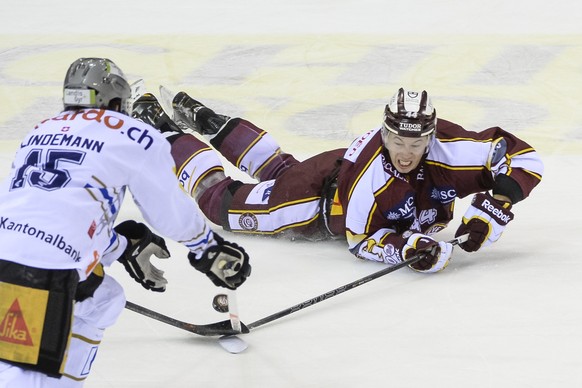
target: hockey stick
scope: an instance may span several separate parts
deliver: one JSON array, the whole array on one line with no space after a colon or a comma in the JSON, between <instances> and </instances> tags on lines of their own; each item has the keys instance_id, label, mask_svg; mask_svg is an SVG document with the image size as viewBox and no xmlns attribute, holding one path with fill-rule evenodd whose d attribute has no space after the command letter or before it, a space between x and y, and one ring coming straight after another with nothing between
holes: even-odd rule
<instances>
[{"instance_id":1,"label":"hockey stick","mask_svg":"<svg viewBox=\"0 0 582 388\"><path fill-rule=\"evenodd\" d=\"M238 308L238 304L235 290L229 290L228 296L229 308L229 318L233 329L238 332L242 332L242 325L239 317Z\"/></svg>"},{"instance_id":2,"label":"hockey stick","mask_svg":"<svg viewBox=\"0 0 582 388\"><path fill-rule=\"evenodd\" d=\"M129 301L126 302L126 308L132 311L189 332L203 336L220 336L242 334L249 333L250 330L318 303L349 290L357 287L385 275L422 260L423 255L417 255L412 258L392 266L388 267L350 283L313 298L289 308L256 321L248 325L241 322L241 332L237 331L233 328L230 320L204 325L198 325L178 320L136 304ZM467 241L469 235L463 235L448 242L454 245Z\"/></svg>"},{"instance_id":3,"label":"hockey stick","mask_svg":"<svg viewBox=\"0 0 582 388\"><path fill-rule=\"evenodd\" d=\"M286 316L313 305L369 282L390 273L411 265L422 260L425 255L418 254L409 259L392 266L388 267L330 291L286 309L263 318L249 324L247 327L250 330L254 329L265 324ZM465 234L447 242L455 245L467 241L469 234Z\"/></svg>"},{"instance_id":4,"label":"hockey stick","mask_svg":"<svg viewBox=\"0 0 582 388\"><path fill-rule=\"evenodd\" d=\"M230 320L223 321L209 324L201 325L189 323L172 318L126 300L126 307L127 309L148 317L162 322L189 332L203 336L212 336L235 335L241 333L248 333L249 329L241 322L241 331L238 331L232 328Z\"/></svg>"},{"instance_id":5,"label":"hockey stick","mask_svg":"<svg viewBox=\"0 0 582 388\"><path fill-rule=\"evenodd\" d=\"M232 328L237 334L241 333L243 329L238 312L238 304L236 294L236 290L229 290L227 298L228 304L228 310L230 323ZM237 354L247 349L248 345L245 341L241 339L236 335L224 335L219 337L218 341L221 346L230 353ZM224 277L227 278L230 274L229 272L232 268L234 262L228 263L226 260L219 263L219 268L222 268L224 272Z\"/></svg>"},{"instance_id":6,"label":"hockey stick","mask_svg":"<svg viewBox=\"0 0 582 388\"><path fill-rule=\"evenodd\" d=\"M231 326L237 333L243 333L243 326L244 326L240 320L238 313L238 304L235 290L229 290L228 297L228 310ZM219 337L218 341L221 346L230 353L237 354L242 352L248 348L248 344L236 335L224 335Z\"/></svg>"}]
</instances>

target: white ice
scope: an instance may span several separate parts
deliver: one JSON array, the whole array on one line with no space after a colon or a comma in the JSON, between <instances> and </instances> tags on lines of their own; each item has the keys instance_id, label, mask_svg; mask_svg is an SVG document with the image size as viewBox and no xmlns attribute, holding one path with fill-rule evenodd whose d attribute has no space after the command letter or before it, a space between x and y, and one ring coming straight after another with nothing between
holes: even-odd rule
<instances>
[{"instance_id":1,"label":"white ice","mask_svg":"<svg viewBox=\"0 0 582 388\"><path fill-rule=\"evenodd\" d=\"M241 114L272 132L285 148L300 157L347 144L357 134L379 124L386 99L400 85L429 89L439 115L476 130L497 125L514 132L539 150L547 168L543 180L527 200L513 207L516 217L497 244L473 255L457 249L450 265L444 272L427 276L403 269L244 334L250 348L237 356L223 351L215 339L200 337L128 311L106 333L86 388L233 387L536 387L582 387L582 266L579 230L582 151L581 127L582 45L581 5L571 0L463 1L300 0L134 1L78 1L4 0L0 17L0 173L5 177L19 139L38 122L59 110L62 78L69 63L81 56L109 56L133 78L143 77L154 92L158 84L183 89L230 114ZM249 323L312 298L381 269L383 265L355 260L342 242L308 243L222 234L246 247L252 258L253 274L237 294L242 322ZM188 322L204 324L228 318L212 310L211 300L220 290L187 264L184 247L169 241L173 259L159 264L170 282L166 294L147 293L117 265L108 270L124 285L128 300ZM455 221L438 238L450 239L469 201L458 201ZM129 200L121 217L140 217Z\"/></svg>"}]
</instances>

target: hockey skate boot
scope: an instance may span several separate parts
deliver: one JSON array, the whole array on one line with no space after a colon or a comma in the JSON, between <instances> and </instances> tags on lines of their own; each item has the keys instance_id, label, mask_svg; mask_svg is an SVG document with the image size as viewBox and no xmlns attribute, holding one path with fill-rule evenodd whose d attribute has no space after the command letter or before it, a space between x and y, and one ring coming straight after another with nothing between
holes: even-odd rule
<instances>
[{"instance_id":1,"label":"hockey skate boot","mask_svg":"<svg viewBox=\"0 0 582 388\"><path fill-rule=\"evenodd\" d=\"M172 120L166 113L155 96L150 93L145 93L134 102L131 116L152 126L157 129L167 138L171 136L184 133Z\"/></svg>"},{"instance_id":2,"label":"hockey skate boot","mask_svg":"<svg viewBox=\"0 0 582 388\"><path fill-rule=\"evenodd\" d=\"M192 98L184 92L179 92L173 98L172 103L174 114L174 122L183 130L191 130L203 135L208 135L213 136L217 134L230 118L230 117L218 114L198 101Z\"/></svg>"}]
</instances>

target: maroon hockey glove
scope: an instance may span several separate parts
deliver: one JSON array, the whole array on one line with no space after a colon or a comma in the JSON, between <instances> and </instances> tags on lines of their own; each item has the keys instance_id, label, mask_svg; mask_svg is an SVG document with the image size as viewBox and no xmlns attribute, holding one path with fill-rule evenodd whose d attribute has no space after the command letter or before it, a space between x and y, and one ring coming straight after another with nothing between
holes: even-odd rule
<instances>
[{"instance_id":1,"label":"maroon hockey glove","mask_svg":"<svg viewBox=\"0 0 582 388\"><path fill-rule=\"evenodd\" d=\"M412 269L421 270L432 267L440 253L440 248L437 242L428 236L418 233L414 233L408 237L407 241L402 250L402 255L404 260L410 259L417 254L425 255L423 259L416 263L411 265Z\"/></svg>"},{"instance_id":2,"label":"maroon hockey glove","mask_svg":"<svg viewBox=\"0 0 582 388\"><path fill-rule=\"evenodd\" d=\"M215 233L213 234L217 244L206 249L200 258L197 258L194 253L190 252L188 258L192 266L202 273L205 273L216 286L223 287L234 290L244 283L251 272L251 267L249 263L249 257L243 248L236 244L227 241Z\"/></svg>"},{"instance_id":3,"label":"maroon hockey glove","mask_svg":"<svg viewBox=\"0 0 582 388\"><path fill-rule=\"evenodd\" d=\"M402 255L405 261L418 254L423 255L423 259L409 266L415 271L429 273L441 271L447 266L452 253L452 246L450 243L442 242L438 242L426 235L419 233L412 233L408 238L402 249ZM402 235L406 238L407 232Z\"/></svg>"},{"instance_id":4,"label":"maroon hockey glove","mask_svg":"<svg viewBox=\"0 0 582 388\"><path fill-rule=\"evenodd\" d=\"M514 217L512 212L510 203L497 200L487 193L478 193L473 198L471 205L463 216L462 223L456 232L455 237L468 233L469 236L467 241L458 245L464 250L468 252L473 252L478 250L482 247L489 245L498 240L503 232L506 226Z\"/></svg>"}]
</instances>

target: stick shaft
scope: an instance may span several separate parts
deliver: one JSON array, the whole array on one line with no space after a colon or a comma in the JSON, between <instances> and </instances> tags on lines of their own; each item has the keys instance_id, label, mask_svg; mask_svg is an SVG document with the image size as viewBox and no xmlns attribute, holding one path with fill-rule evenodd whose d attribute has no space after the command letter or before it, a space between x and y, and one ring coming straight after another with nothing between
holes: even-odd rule
<instances>
[{"instance_id":1,"label":"stick shaft","mask_svg":"<svg viewBox=\"0 0 582 388\"><path fill-rule=\"evenodd\" d=\"M288 308L251 323L246 326L251 330L258 327L316 304L352 289L356 288L373 280L413 264L423 259L423 255L415 255L414 257L366 276L320 295ZM464 235L447 242L456 245L467 240L468 235Z\"/></svg>"},{"instance_id":2,"label":"stick shaft","mask_svg":"<svg viewBox=\"0 0 582 388\"><path fill-rule=\"evenodd\" d=\"M233 329L229 320L208 324L200 325L186 322L175 319L137 304L127 301L125 307L129 310L167 324L198 335L205 336L216 336L237 334L241 332L245 333L249 331L244 324L240 323L241 327L239 331Z\"/></svg>"},{"instance_id":3,"label":"stick shaft","mask_svg":"<svg viewBox=\"0 0 582 388\"><path fill-rule=\"evenodd\" d=\"M352 282L339 287L298 304L291 307L268 316L251 323L247 327L251 330L255 328L303 309L321 302L335 296L369 282L404 267L415 263L421 260L423 256L416 256L414 258L386 268Z\"/></svg>"},{"instance_id":4,"label":"stick shaft","mask_svg":"<svg viewBox=\"0 0 582 388\"><path fill-rule=\"evenodd\" d=\"M170 325L176 327L189 331L193 331L196 325L189 324L185 322L175 319L160 313L149 309L145 307L141 306L129 301L126 301L126 307L127 309L148 317Z\"/></svg>"},{"instance_id":5,"label":"stick shaft","mask_svg":"<svg viewBox=\"0 0 582 388\"><path fill-rule=\"evenodd\" d=\"M238 309L238 303L236 294L236 290L229 290L228 297L229 313L229 317L233 330L240 332L242 331L240 319Z\"/></svg>"}]
</instances>

